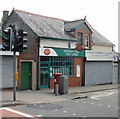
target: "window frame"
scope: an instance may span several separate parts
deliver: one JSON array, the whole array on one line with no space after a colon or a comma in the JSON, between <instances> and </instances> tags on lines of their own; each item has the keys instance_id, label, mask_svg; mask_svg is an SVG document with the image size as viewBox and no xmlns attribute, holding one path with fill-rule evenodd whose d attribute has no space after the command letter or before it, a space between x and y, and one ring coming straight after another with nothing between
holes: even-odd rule
<instances>
[{"instance_id":1,"label":"window frame","mask_svg":"<svg viewBox=\"0 0 120 119\"><path fill-rule=\"evenodd\" d=\"M74 75L74 57L49 57L50 69L50 78L54 78L54 73L63 73L61 74L71 77L75 76Z\"/></svg>"},{"instance_id":2,"label":"window frame","mask_svg":"<svg viewBox=\"0 0 120 119\"><path fill-rule=\"evenodd\" d=\"M85 48L90 48L90 34L86 33L85 36Z\"/></svg>"},{"instance_id":3,"label":"window frame","mask_svg":"<svg viewBox=\"0 0 120 119\"><path fill-rule=\"evenodd\" d=\"M82 45L81 46L83 45L83 33L81 32L77 32L77 37L78 45ZM81 36L78 35L81 34Z\"/></svg>"}]
</instances>

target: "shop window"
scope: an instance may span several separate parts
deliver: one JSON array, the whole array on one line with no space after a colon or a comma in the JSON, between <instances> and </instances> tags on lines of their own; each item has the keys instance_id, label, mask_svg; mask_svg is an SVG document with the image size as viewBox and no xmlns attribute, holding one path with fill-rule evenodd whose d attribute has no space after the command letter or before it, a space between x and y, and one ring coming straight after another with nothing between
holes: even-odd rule
<instances>
[{"instance_id":1,"label":"shop window","mask_svg":"<svg viewBox=\"0 0 120 119\"><path fill-rule=\"evenodd\" d=\"M85 34L85 48L89 48L90 46L90 35L89 34Z\"/></svg>"},{"instance_id":2,"label":"shop window","mask_svg":"<svg viewBox=\"0 0 120 119\"><path fill-rule=\"evenodd\" d=\"M50 77L52 78L55 76L52 74L57 73L62 73L63 75L70 76L74 76L74 58L72 57L50 57L49 61L50 65Z\"/></svg>"}]
</instances>

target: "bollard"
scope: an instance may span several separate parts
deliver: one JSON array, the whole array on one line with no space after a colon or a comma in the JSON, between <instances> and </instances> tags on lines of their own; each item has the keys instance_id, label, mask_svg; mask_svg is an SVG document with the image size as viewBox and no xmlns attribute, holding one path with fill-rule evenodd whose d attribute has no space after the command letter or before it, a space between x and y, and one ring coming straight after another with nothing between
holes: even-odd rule
<instances>
[{"instance_id":1,"label":"bollard","mask_svg":"<svg viewBox=\"0 0 120 119\"><path fill-rule=\"evenodd\" d=\"M57 97L59 90L59 85L57 84L55 84L55 94Z\"/></svg>"}]
</instances>

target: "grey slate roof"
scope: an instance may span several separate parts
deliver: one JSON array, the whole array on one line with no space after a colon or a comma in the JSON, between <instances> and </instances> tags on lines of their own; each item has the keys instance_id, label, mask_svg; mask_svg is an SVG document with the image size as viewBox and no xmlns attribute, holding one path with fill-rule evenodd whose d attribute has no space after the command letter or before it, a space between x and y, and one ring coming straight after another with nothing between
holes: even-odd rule
<instances>
[{"instance_id":1,"label":"grey slate roof","mask_svg":"<svg viewBox=\"0 0 120 119\"><path fill-rule=\"evenodd\" d=\"M84 19L73 21L67 21L56 18L53 18L40 15L35 14L22 11L18 10L14 10L24 21L38 36L52 37L57 38L72 39L74 40L75 38L73 34L72 33L68 33L64 31L66 30L64 29L75 28L84 21ZM93 43L93 44L104 45L110 46L114 46L114 44L112 43L102 35L98 32L95 29L93 33L93 39L92 37Z\"/></svg>"},{"instance_id":2,"label":"grey slate roof","mask_svg":"<svg viewBox=\"0 0 120 119\"><path fill-rule=\"evenodd\" d=\"M71 21L65 22L64 26L66 30L69 29L75 28L79 25L85 21L83 19L79 19L81 20Z\"/></svg>"},{"instance_id":3,"label":"grey slate roof","mask_svg":"<svg viewBox=\"0 0 120 119\"><path fill-rule=\"evenodd\" d=\"M104 45L110 46L114 46L115 45L111 42L97 31L94 29L94 32L92 36L93 40L93 44Z\"/></svg>"},{"instance_id":4,"label":"grey slate roof","mask_svg":"<svg viewBox=\"0 0 120 119\"><path fill-rule=\"evenodd\" d=\"M48 17L43 16L29 13L27 13L17 10L14 11L24 20L35 33L38 33L36 34L40 36L51 37L60 38L69 39L73 39L75 38L69 35L67 34L69 33L64 32L64 21L60 19Z\"/></svg>"}]
</instances>

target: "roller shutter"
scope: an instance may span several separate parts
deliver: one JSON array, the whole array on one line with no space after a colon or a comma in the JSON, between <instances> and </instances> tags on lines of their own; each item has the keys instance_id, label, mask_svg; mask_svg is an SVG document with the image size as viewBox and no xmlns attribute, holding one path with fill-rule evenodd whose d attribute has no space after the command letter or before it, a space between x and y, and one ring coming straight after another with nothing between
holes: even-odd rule
<instances>
[{"instance_id":1,"label":"roller shutter","mask_svg":"<svg viewBox=\"0 0 120 119\"><path fill-rule=\"evenodd\" d=\"M120 62L119 60L118 72L118 83L120 83Z\"/></svg>"},{"instance_id":2,"label":"roller shutter","mask_svg":"<svg viewBox=\"0 0 120 119\"><path fill-rule=\"evenodd\" d=\"M98 62L85 62L85 85L88 86L102 84L112 83L112 62L102 62L96 61Z\"/></svg>"},{"instance_id":3,"label":"roller shutter","mask_svg":"<svg viewBox=\"0 0 120 119\"><path fill-rule=\"evenodd\" d=\"M13 87L13 56L1 56L0 59L2 61L0 61L2 65L0 68L0 74L2 79L2 83L1 81L2 85L1 84L0 88L9 88Z\"/></svg>"}]
</instances>

